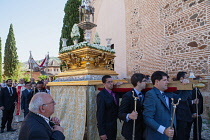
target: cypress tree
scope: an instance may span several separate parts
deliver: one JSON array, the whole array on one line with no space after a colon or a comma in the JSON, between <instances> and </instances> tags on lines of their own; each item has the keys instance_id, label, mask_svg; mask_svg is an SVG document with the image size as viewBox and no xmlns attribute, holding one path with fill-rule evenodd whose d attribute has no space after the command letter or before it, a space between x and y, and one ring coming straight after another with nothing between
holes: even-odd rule
<instances>
[{"instance_id":1,"label":"cypress tree","mask_svg":"<svg viewBox=\"0 0 210 140\"><path fill-rule=\"evenodd\" d=\"M80 4L81 6L81 0L68 0L66 4L65 5L64 11L65 13L63 20L63 24L61 36L60 41L60 45L59 49L60 51L62 47L62 43L61 38L65 38L68 39L67 44L67 46L72 45L73 45L73 41L70 36L72 29L72 28L74 24L78 24L79 22L79 9L78 11ZM83 41L84 35L83 36L83 31L84 30L80 29L80 36L81 34L79 41L79 42Z\"/></svg>"},{"instance_id":2,"label":"cypress tree","mask_svg":"<svg viewBox=\"0 0 210 140\"><path fill-rule=\"evenodd\" d=\"M0 82L2 82L2 51L1 38L0 39Z\"/></svg>"},{"instance_id":3,"label":"cypress tree","mask_svg":"<svg viewBox=\"0 0 210 140\"><path fill-rule=\"evenodd\" d=\"M10 24L9 32L7 37L5 45L4 58L4 76L8 78L12 78L17 76L16 72L18 67L18 58L16 44L15 38L13 30L13 26L14 25Z\"/></svg>"}]
</instances>

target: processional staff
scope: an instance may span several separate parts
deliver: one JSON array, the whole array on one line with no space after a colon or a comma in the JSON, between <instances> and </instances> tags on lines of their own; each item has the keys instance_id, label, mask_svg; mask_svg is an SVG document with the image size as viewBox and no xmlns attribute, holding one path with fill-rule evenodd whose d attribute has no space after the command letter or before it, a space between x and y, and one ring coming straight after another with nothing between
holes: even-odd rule
<instances>
[{"instance_id":1,"label":"processional staff","mask_svg":"<svg viewBox=\"0 0 210 140\"><path fill-rule=\"evenodd\" d=\"M181 99L180 97L175 105L174 100L175 99L171 98L172 102L171 104L173 105L173 110L172 119L170 127L170 129L173 129L174 119L175 115L176 107L179 103L179 102ZM172 140L174 138L170 137L169 136L169 140Z\"/></svg>"},{"instance_id":2,"label":"processional staff","mask_svg":"<svg viewBox=\"0 0 210 140\"><path fill-rule=\"evenodd\" d=\"M132 95L134 99L134 112L136 112L137 99L140 99L134 95L134 91L132 91L133 95ZM133 129L132 140L135 140L135 122L136 120L134 118L133 123Z\"/></svg>"},{"instance_id":3,"label":"processional staff","mask_svg":"<svg viewBox=\"0 0 210 140\"><path fill-rule=\"evenodd\" d=\"M196 118L197 132L197 140L199 140L199 133L198 120L198 103L196 103ZM193 84L194 89L195 87L196 93L196 99L198 99L198 87L203 87L206 85L199 83L197 84Z\"/></svg>"}]
</instances>

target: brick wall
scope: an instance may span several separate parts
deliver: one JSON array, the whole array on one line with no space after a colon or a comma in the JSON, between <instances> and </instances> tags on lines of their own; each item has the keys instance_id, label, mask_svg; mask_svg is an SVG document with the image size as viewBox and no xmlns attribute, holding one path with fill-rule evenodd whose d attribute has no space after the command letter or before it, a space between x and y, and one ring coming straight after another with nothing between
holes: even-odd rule
<instances>
[{"instance_id":1,"label":"brick wall","mask_svg":"<svg viewBox=\"0 0 210 140\"><path fill-rule=\"evenodd\" d=\"M133 73L138 72L151 75L154 71L158 70L167 71L171 78L176 75L178 71L193 71L195 75L206 76L210 76L210 4L210 0L126 0L122 1L104 0L95 0L93 1L96 11L95 16L95 22L98 26L95 30L100 33L101 40L105 40L106 37L111 37L113 42L115 45L116 55L115 64L117 73L124 76L130 77ZM208 109L210 108L210 103L208 103L210 92L210 87L207 84L207 88L201 90L204 95L205 103L205 116L207 116ZM124 33L123 24L124 20L119 20L119 17L125 17L125 21L126 39L121 37ZM118 23L123 26L120 29ZM121 11L125 8L125 12ZM124 64L124 59L127 62Z\"/></svg>"},{"instance_id":2,"label":"brick wall","mask_svg":"<svg viewBox=\"0 0 210 140\"><path fill-rule=\"evenodd\" d=\"M210 76L210 4L210 0L140 0L125 0L126 18L126 27L127 67L127 73L130 77L133 73L138 72L151 75L154 71L158 70L167 71L171 78L176 75L178 71L193 71L195 75L206 76ZM205 89L201 89L204 96L204 108L205 112L203 116L207 117L210 109L210 88L208 82Z\"/></svg>"}]
</instances>

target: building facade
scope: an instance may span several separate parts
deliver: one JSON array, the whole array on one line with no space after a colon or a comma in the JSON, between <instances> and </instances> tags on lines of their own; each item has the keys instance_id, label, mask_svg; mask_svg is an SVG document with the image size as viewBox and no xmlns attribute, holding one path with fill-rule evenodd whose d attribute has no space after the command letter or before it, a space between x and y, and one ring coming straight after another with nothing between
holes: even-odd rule
<instances>
[{"instance_id":1,"label":"building facade","mask_svg":"<svg viewBox=\"0 0 210 140\"><path fill-rule=\"evenodd\" d=\"M167 72L171 77L175 77L178 71L186 71L189 73L191 70L196 75L202 76L206 79L210 79L210 0L134 0L93 0L93 4L96 10L95 16L95 22L97 25L93 32L98 32L101 39L102 45L106 45L105 38L112 38L112 42L115 46L116 55L115 62L115 70L119 75L120 78L129 78L134 72L139 72L150 75L157 70L161 70ZM210 91L210 87L206 86L203 90L204 97L205 110L209 110L210 104L208 103Z\"/></svg>"}]
</instances>

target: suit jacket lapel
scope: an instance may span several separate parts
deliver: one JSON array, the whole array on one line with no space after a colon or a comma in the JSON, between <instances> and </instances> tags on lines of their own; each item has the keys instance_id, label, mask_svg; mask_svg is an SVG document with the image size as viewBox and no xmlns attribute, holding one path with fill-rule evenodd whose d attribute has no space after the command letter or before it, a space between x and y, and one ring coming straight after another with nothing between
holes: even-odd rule
<instances>
[{"instance_id":1,"label":"suit jacket lapel","mask_svg":"<svg viewBox=\"0 0 210 140\"><path fill-rule=\"evenodd\" d=\"M114 103L116 106L115 100L114 102L114 97L104 88L103 90L105 94L107 97L108 98L110 98ZM119 105L119 100L118 96L115 96L116 99Z\"/></svg>"},{"instance_id":2,"label":"suit jacket lapel","mask_svg":"<svg viewBox=\"0 0 210 140\"><path fill-rule=\"evenodd\" d=\"M156 93L158 97L158 99L159 97L161 101L170 112L170 109L166 103L166 102L159 90L156 88L154 88Z\"/></svg>"},{"instance_id":3,"label":"suit jacket lapel","mask_svg":"<svg viewBox=\"0 0 210 140\"><path fill-rule=\"evenodd\" d=\"M33 117L34 115L34 117L37 121L43 125L50 131L52 131L50 127L44 119L44 118L41 117L31 112L30 112Z\"/></svg>"},{"instance_id":4,"label":"suit jacket lapel","mask_svg":"<svg viewBox=\"0 0 210 140\"><path fill-rule=\"evenodd\" d=\"M8 95L10 96L10 92L8 88L9 87L5 87Z\"/></svg>"}]
</instances>

